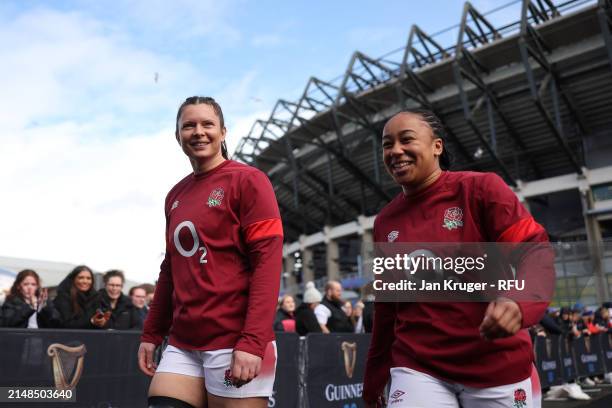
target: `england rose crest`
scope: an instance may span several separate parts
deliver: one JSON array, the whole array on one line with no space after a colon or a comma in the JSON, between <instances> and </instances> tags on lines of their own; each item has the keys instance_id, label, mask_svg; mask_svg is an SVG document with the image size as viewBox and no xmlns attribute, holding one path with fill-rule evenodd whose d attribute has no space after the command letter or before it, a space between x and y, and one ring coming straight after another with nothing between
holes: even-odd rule
<instances>
[{"instance_id":1,"label":"england rose crest","mask_svg":"<svg viewBox=\"0 0 612 408\"><path fill-rule=\"evenodd\" d=\"M448 208L445 212L444 217L444 222L442 226L450 230L456 229L463 226L463 213L461 208L457 207Z\"/></svg>"},{"instance_id":2,"label":"england rose crest","mask_svg":"<svg viewBox=\"0 0 612 408\"><path fill-rule=\"evenodd\" d=\"M210 194L207 203L209 207L216 207L221 205L222 200L224 196L224 190L221 188L215 188Z\"/></svg>"},{"instance_id":3,"label":"england rose crest","mask_svg":"<svg viewBox=\"0 0 612 408\"><path fill-rule=\"evenodd\" d=\"M527 397L526 392L524 389L520 388L515 390L514 391L514 398L513 407L516 408L523 408L527 407Z\"/></svg>"}]
</instances>

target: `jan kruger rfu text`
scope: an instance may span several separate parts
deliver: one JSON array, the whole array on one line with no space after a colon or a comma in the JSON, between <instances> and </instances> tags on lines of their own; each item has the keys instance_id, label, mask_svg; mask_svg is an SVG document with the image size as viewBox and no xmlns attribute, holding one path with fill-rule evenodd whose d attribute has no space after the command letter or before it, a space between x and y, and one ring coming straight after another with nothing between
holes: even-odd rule
<instances>
[{"instance_id":1,"label":"jan kruger rfu text","mask_svg":"<svg viewBox=\"0 0 612 408\"><path fill-rule=\"evenodd\" d=\"M376 291L460 291L470 293L480 291L485 291L491 289L495 289L499 291L508 290L516 290L520 291L524 290L524 280L499 280L493 283L483 282L460 282L450 279L445 280L441 282L435 282L425 281L417 282L404 279L397 282L386 282L379 279L373 281L373 286Z\"/></svg>"}]
</instances>

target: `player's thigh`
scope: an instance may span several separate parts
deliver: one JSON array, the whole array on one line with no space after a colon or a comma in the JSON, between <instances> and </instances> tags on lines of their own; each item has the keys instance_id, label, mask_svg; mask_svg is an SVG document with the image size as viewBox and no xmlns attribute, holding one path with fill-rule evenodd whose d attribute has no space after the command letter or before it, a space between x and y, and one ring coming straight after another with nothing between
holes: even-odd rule
<instances>
[{"instance_id":1,"label":"player's thigh","mask_svg":"<svg viewBox=\"0 0 612 408\"><path fill-rule=\"evenodd\" d=\"M149 390L149 396L162 396L175 398L188 403L197 408L207 408L207 402L204 378L180 374L165 372L156 372L151 382Z\"/></svg>"},{"instance_id":2,"label":"player's thigh","mask_svg":"<svg viewBox=\"0 0 612 408\"><path fill-rule=\"evenodd\" d=\"M460 394L460 400L463 408L530 408L534 407L534 396L532 392L531 377L517 383L487 388L474 388L466 387Z\"/></svg>"},{"instance_id":3,"label":"player's thigh","mask_svg":"<svg viewBox=\"0 0 612 408\"><path fill-rule=\"evenodd\" d=\"M267 407L268 398L272 395L275 378L275 373L277 353L275 342L270 342L266 348L259 375L249 382L239 387L233 386L230 376L230 367L232 355L232 350L227 349L205 352L204 363L204 376L206 380L206 388L209 406L218 408Z\"/></svg>"},{"instance_id":4,"label":"player's thigh","mask_svg":"<svg viewBox=\"0 0 612 408\"><path fill-rule=\"evenodd\" d=\"M419 372L408 368L397 367L391 369L391 385L388 400L388 406L394 408L427 408L431 407L442 408L459 408L458 400L454 390L451 385L424 373Z\"/></svg>"},{"instance_id":5,"label":"player's thigh","mask_svg":"<svg viewBox=\"0 0 612 408\"><path fill-rule=\"evenodd\" d=\"M206 407L206 392L204 376L204 369L202 365L201 353L197 351L185 350L170 345L165 348L160 362L157 368L149 389L149 396L162 396L175 398L181 400L199 408Z\"/></svg>"},{"instance_id":6,"label":"player's thigh","mask_svg":"<svg viewBox=\"0 0 612 408\"><path fill-rule=\"evenodd\" d=\"M268 397L232 398L218 396L208 393L208 408L268 408Z\"/></svg>"}]
</instances>

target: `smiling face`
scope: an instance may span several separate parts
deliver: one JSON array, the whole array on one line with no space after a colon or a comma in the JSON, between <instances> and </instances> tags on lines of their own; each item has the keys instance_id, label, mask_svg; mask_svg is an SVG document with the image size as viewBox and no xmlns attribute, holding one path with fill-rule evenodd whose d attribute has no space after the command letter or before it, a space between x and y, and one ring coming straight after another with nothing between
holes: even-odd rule
<instances>
[{"instance_id":1,"label":"smiling face","mask_svg":"<svg viewBox=\"0 0 612 408\"><path fill-rule=\"evenodd\" d=\"M27 299L32 297L35 293L38 288L38 284L36 280L33 276L26 276L19 285L19 290L23 298Z\"/></svg>"},{"instance_id":2,"label":"smiling face","mask_svg":"<svg viewBox=\"0 0 612 408\"><path fill-rule=\"evenodd\" d=\"M291 313L295 311L295 302L292 296L285 296L283 299L281 306L282 309L289 313Z\"/></svg>"},{"instance_id":3,"label":"smiling face","mask_svg":"<svg viewBox=\"0 0 612 408\"><path fill-rule=\"evenodd\" d=\"M146 293L145 289L141 288L135 288L132 293L131 298L134 305L135 306L140 309L144 307L145 306L146 298Z\"/></svg>"},{"instance_id":4,"label":"smiling face","mask_svg":"<svg viewBox=\"0 0 612 408\"><path fill-rule=\"evenodd\" d=\"M93 286L93 281L91 273L86 270L83 270L77 274L77 275L74 279L74 284L77 289L82 292L86 292Z\"/></svg>"},{"instance_id":5,"label":"smiling face","mask_svg":"<svg viewBox=\"0 0 612 408\"><path fill-rule=\"evenodd\" d=\"M113 276L107 279L109 280L105 283L105 288L110 299L115 300L121 296L123 284L123 280L118 276Z\"/></svg>"},{"instance_id":6,"label":"smiling face","mask_svg":"<svg viewBox=\"0 0 612 408\"><path fill-rule=\"evenodd\" d=\"M431 128L419 114L409 113L399 113L390 119L386 124L383 130L382 144L383 148L383 160L387 171L396 182L401 185L405 193L414 192L428 185L431 178L440 172L439 158L443 150L443 144L441 139L436 137Z\"/></svg>"},{"instance_id":7,"label":"smiling face","mask_svg":"<svg viewBox=\"0 0 612 408\"><path fill-rule=\"evenodd\" d=\"M221 126L220 119L211 105L201 103L185 105L183 108L178 121L178 132L177 139L183 151L189 158L195 173L201 173L211 170L224 161L221 150L221 143L225 140L226 128Z\"/></svg>"}]
</instances>

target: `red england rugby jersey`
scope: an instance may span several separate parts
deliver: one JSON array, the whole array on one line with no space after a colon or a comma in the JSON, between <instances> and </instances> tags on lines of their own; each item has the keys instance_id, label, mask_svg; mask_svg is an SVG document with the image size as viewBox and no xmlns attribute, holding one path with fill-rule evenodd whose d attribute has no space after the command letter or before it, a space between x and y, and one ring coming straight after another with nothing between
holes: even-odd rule
<instances>
[{"instance_id":1,"label":"red england rugby jersey","mask_svg":"<svg viewBox=\"0 0 612 408\"><path fill-rule=\"evenodd\" d=\"M232 348L263 357L267 343L275 339L272 329L280 282L283 236L281 219L273 189L266 175L257 169L231 160L227 160L216 168L204 174L187 176L168 193L165 204L166 226L166 255L162 263L153 301L144 326L142 341L160 344L164 336L169 334L169 344L184 349L212 350Z\"/></svg>"},{"instance_id":2,"label":"red england rugby jersey","mask_svg":"<svg viewBox=\"0 0 612 408\"><path fill-rule=\"evenodd\" d=\"M518 382L529 377L532 369L533 355L531 340L526 329L520 330L515 336L490 341L482 339L478 331L488 304L472 302L402 303L381 303L375 305L374 332L367 361L363 396L366 401L375 401L389 378L389 368L394 367L408 367L444 380L478 388L490 387ZM405 196L402 192L383 209L374 222L374 238L376 242L490 242L547 242L547 233L531 216L500 177L491 173L459 172L444 172L431 186L413 196ZM522 327L526 328L538 322L545 311L548 302L518 302L522 313ZM549 268L544 272L554 277L552 257Z\"/></svg>"}]
</instances>

